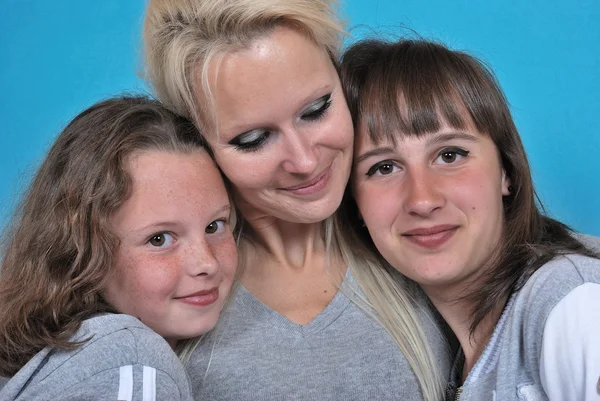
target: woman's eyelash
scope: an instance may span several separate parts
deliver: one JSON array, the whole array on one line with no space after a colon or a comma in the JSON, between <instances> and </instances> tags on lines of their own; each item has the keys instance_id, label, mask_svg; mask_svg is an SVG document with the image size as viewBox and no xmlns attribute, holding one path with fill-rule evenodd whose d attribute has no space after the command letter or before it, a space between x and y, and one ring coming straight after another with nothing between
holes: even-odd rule
<instances>
[{"instance_id":1,"label":"woman's eyelash","mask_svg":"<svg viewBox=\"0 0 600 401\"><path fill-rule=\"evenodd\" d=\"M258 150L267 140L269 135L269 131L263 131L257 134L249 133L242 134L231 140L228 144L235 146L239 150L248 152ZM256 139L246 141L244 140L246 136L250 136L255 135Z\"/></svg>"},{"instance_id":2,"label":"woman's eyelash","mask_svg":"<svg viewBox=\"0 0 600 401\"><path fill-rule=\"evenodd\" d=\"M267 141L270 135L269 130L255 130L239 135L228 142L231 145L235 146L238 150L246 152L258 151ZM324 116L324 115L331 105L331 94L328 94L318 99L305 110L301 117L304 120L311 121L315 121ZM246 138L252 138L254 136L257 138L248 140Z\"/></svg>"},{"instance_id":3,"label":"woman's eyelash","mask_svg":"<svg viewBox=\"0 0 600 401\"><path fill-rule=\"evenodd\" d=\"M320 119L324 115L331 105L332 101L331 98L331 94L326 94L328 95L323 96L316 101L310 106L306 109L301 118L304 120L312 121Z\"/></svg>"}]
</instances>

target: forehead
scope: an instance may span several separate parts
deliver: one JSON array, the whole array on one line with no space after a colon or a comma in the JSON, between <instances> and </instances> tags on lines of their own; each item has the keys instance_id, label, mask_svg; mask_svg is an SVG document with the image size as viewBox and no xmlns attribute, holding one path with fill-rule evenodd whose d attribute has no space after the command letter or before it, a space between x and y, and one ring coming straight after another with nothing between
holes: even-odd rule
<instances>
[{"instance_id":1,"label":"forehead","mask_svg":"<svg viewBox=\"0 0 600 401\"><path fill-rule=\"evenodd\" d=\"M277 27L270 33L255 40L246 48L235 52L226 54L217 62L212 64L209 74L209 80L216 105L216 115L220 132L226 133L250 128L255 124L277 124L280 118L289 117L289 113L297 113L302 106L313 100L315 96L323 95L323 91L331 90L339 84L337 72L326 51L318 46L304 35L293 29L285 27Z\"/></svg>"},{"instance_id":2,"label":"forehead","mask_svg":"<svg viewBox=\"0 0 600 401\"><path fill-rule=\"evenodd\" d=\"M357 144L369 144L378 145L382 143L394 144L398 141L413 137L420 138L427 137L441 132L456 131L463 131L481 134L474 123L467 109L457 100L451 122L435 104L432 108L421 108L407 105L403 98L396 100L394 108L381 109L376 106L361 110L361 115L357 126L355 140Z\"/></svg>"},{"instance_id":3,"label":"forehead","mask_svg":"<svg viewBox=\"0 0 600 401\"><path fill-rule=\"evenodd\" d=\"M355 142L355 157L360 157L363 153L373 149L401 150L407 145L421 144L426 147L439 145L452 140L460 140L475 143L489 142L495 147L490 136L479 131L470 120L465 118L465 123L463 127L453 127L440 117L440 122L439 129L434 131L422 132L417 134L413 132L407 133L400 130L395 130L388 132L384 135L370 135L365 124L360 124L356 131Z\"/></svg>"},{"instance_id":4,"label":"forehead","mask_svg":"<svg viewBox=\"0 0 600 401\"><path fill-rule=\"evenodd\" d=\"M143 195L147 193L176 195L200 189L212 192L223 185L218 169L208 154L203 148L185 152L154 150L136 151L126 159L125 166L133 184L132 196L139 194Z\"/></svg>"}]
</instances>

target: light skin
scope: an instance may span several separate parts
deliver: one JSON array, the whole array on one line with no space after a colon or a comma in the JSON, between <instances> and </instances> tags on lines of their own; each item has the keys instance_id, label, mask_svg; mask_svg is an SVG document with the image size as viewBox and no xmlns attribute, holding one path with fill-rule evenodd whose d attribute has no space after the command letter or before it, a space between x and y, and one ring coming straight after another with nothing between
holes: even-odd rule
<instances>
[{"instance_id":1,"label":"light skin","mask_svg":"<svg viewBox=\"0 0 600 401\"><path fill-rule=\"evenodd\" d=\"M482 269L490 260L501 238L504 225L503 196L508 195L510 182L502 168L497 148L489 135L478 132L471 124L461 131L444 125L439 131L417 137L398 134L396 144L386 141L376 144L371 141L363 128L359 129L355 147L355 160L352 181L354 195L363 219L378 250L396 269L420 285L456 334L465 352L466 359L465 370L469 371L487 343L489 330L496 321L487 318L471 341L466 311L472 308L464 301L456 302L481 277Z\"/></svg>"},{"instance_id":2,"label":"light skin","mask_svg":"<svg viewBox=\"0 0 600 401\"><path fill-rule=\"evenodd\" d=\"M233 185L236 202L246 220L252 225L257 237L248 258L242 284L263 302L296 323L306 324L325 308L337 290L331 279L331 271L343 271L341 266L328 266L320 223L335 212L341 201L351 168L353 137L352 123L337 72L327 53L300 33L289 28L277 27L269 34L255 39L245 49L225 54L219 65L213 64L209 75L216 104L217 130L205 134L214 152L216 161Z\"/></svg>"},{"instance_id":3,"label":"light skin","mask_svg":"<svg viewBox=\"0 0 600 401\"><path fill-rule=\"evenodd\" d=\"M205 333L214 327L232 284L237 262L236 248L229 225L230 205L220 173L205 150L196 150L189 153L178 153L159 151L146 151L134 153L127 159L125 167L132 180L132 194L111 218L111 229L120 241L114 261L114 273L103 293L106 300L119 311L136 317L166 339L174 347L177 341Z\"/></svg>"}]
</instances>

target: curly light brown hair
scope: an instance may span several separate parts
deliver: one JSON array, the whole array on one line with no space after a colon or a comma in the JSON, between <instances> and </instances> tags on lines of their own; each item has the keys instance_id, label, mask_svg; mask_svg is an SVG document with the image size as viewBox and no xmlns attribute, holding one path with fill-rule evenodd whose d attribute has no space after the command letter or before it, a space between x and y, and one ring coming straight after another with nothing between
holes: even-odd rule
<instances>
[{"instance_id":1,"label":"curly light brown hair","mask_svg":"<svg viewBox=\"0 0 600 401\"><path fill-rule=\"evenodd\" d=\"M151 150L184 153L206 149L202 138L191 122L168 111L157 101L143 97L122 97L103 101L87 109L72 120L56 140L36 174L18 209L6 236L0 274L0 376L12 376L31 358L46 346L70 349L79 345L68 340L78 330L83 320L97 313L115 311L102 299L101 292L113 268L113 256L119 241L109 230L109 220L112 214L130 196L131 178L125 168L125 159L134 152Z\"/></svg>"}]
</instances>

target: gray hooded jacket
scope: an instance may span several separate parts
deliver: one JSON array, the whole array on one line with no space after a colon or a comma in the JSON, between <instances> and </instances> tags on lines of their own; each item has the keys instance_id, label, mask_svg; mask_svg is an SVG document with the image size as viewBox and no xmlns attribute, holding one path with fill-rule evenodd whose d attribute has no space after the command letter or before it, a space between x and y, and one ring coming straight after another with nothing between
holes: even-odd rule
<instances>
[{"instance_id":1,"label":"gray hooded jacket","mask_svg":"<svg viewBox=\"0 0 600 401\"><path fill-rule=\"evenodd\" d=\"M193 400L187 376L181 363L168 344L163 338L132 316L120 314L104 314L85 320L80 329L72 339L76 341L92 338L81 346L69 351L50 348L45 348L37 354L14 376L8 380L0 378L0 401L25 400L29 401L56 400L112 400L141 401L174 400L189 401Z\"/></svg>"}]
</instances>

